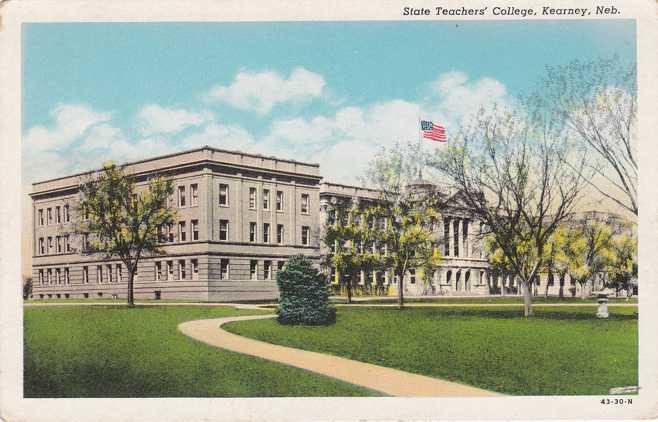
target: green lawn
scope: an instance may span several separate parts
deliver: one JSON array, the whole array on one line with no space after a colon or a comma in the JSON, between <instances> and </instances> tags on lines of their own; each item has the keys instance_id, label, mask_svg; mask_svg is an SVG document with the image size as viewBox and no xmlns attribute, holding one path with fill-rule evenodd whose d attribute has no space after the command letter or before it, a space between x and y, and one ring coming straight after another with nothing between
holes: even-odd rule
<instances>
[{"instance_id":1,"label":"green lawn","mask_svg":"<svg viewBox=\"0 0 658 422\"><path fill-rule=\"evenodd\" d=\"M523 299L519 296L496 296L474 297L455 297L448 296L444 297L410 298L405 298L405 303L435 303L458 304L523 304ZM542 304L546 303L551 304L555 303L578 304L590 304L595 305L598 303L596 298L590 298L582 299L578 297L567 297L561 298L553 296L546 297L542 296L536 296L531 299L536 304ZM370 298L366 296L357 296L353 302L357 304L367 303L368 304L381 304L396 303L397 297L383 298ZM608 303L631 304L637 304L637 298L618 298L610 297ZM335 297L331 299L336 303L346 303L346 298L339 298Z\"/></svg>"},{"instance_id":2,"label":"green lawn","mask_svg":"<svg viewBox=\"0 0 658 422\"><path fill-rule=\"evenodd\" d=\"M369 396L377 393L305 371L218 349L197 342L179 333L176 328L179 323L191 320L233 315L244 315L258 313L253 311L238 311L228 307L139 307L132 309L122 306L37 307L25 308L25 362L24 397L215 397L310 396Z\"/></svg>"},{"instance_id":3,"label":"green lawn","mask_svg":"<svg viewBox=\"0 0 658 422\"><path fill-rule=\"evenodd\" d=\"M224 326L230 331L269 342L338 355L358 360L464 383L499 392L518 395L571 395L606 394L611 387L638 385L637 361L638 347L637 318L634 307L612 307L609 320L596 320L592 307L535 308L536 317L522 318L519 308L408 308L402 311L389 308L339 308L337 324L327 327L292 327L279 325L273 320L235 322Z\"/></svg>"}]
</instances>

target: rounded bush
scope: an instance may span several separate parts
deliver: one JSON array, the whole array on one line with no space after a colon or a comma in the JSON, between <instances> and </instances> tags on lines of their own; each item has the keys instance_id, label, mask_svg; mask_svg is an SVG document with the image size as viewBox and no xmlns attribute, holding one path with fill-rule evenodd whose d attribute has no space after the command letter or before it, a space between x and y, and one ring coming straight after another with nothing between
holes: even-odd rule
<instances>
[{"instance_id":1,"label":"rounded bush","mask_svg":"<svg viewBox=\"0 0 658 422\"><path fill-rule=\"evenodd\" d=\"M303 256L299 255L291 258L277 275L277 282L280 292L278 316L278 322L287 325L326 325L334 323L336 319L336 310L329 302L329 290L324 278L313 266L310 260Z\"/></svg>"}]
</instances>

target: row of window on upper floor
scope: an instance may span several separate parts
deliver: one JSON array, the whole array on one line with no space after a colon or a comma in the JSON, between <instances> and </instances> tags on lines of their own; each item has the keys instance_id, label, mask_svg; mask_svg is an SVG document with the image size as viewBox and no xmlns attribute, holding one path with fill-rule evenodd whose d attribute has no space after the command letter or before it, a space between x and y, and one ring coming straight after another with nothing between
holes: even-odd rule
<instances>
[{"instance_id":1,"label":"row of window on upper floor","mask_svg":"<svg viewBox=\"0 0 658 422\"><path fill-rule=\"evenodd\" d=\"M184 208L188 207L187 196L188 189L186 185L179 185L176 189L175 197L172 195L169 199L169 206L172 207ZM223 206L229 206L231 197L229 184L219 183L218 205ZM261 194L261 210L271 210L271 189L263 188ZM189 206L192 207L198 206L199 201L198 184L189 184L190 201ZM249 187L249 200L248 204L249 208L254 210L258 209L258 191L256 187ZM275 194L275 211L284 212L285 192L278 189ZM303 214L310 214L310 195L306 193L301 193L300 212Z\"/></svg>"},{"instance_id":2,"label":"row of window on upper floor","mask_svg":"<svg viewBox=\"0 0 658 422\"><path fill-rule=\"evenodd\" d=\"M42 226L56 224L69 223L71 219L70 214L70 208L68 204L61 206L49 207L45 208L41 208L37 210L37 225Z\"/></svg>"}]
</instances>

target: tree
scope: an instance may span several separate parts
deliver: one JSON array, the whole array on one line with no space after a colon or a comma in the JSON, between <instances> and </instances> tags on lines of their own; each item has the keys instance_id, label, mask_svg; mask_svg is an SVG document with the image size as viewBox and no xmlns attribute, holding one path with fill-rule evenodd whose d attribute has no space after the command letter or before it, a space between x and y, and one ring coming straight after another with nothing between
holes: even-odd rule
<instances>
[{"instance_id":1,"label":"tree","mask_svg":"<svg viewBox=\"0 0 658 422\"><path fill-rule=\"evenodd\" d=\"M309 259L301 255L291 257L291 258L277 275L277 282L280 292L278 315L277 319L279 323L289 325L301 324L306 325L327 325L335 322L336 316L336 310L329 302L329 292L323 276L313 266Z\"/></svg>"},{"instance_id":2,"label":"tree","mask_svg":"<svg viewBox=\"0 0 658 422\"><path fill-rule=\"evenodd\" d=\"M81 198L78 210L78 232L87 240L81 251L86 254L100 254L106 259L119 258L126 267L128 275L127 298L128 306L134 306L134 295L133 291L134 277L141 259L150 254L165 254L158 244L160 240L159 229L174 222L175 212L167 207L166 203L169 196L173 194L173 180L160 176L154 176L147 180L145 188L137 189L135 178L124 174L123 169L109 163L99 172L92 174L87 180L83 180L79 187Z\"/></svg>"},{"instance_id":3,"label":"tree","mask_svg":"<svg viewBox=\"0 0 658 422\"><path fill-rule=\"evenodd\" d=\"M615 288L616 297L621 289L625 290L629 298L633 293L633 288L637 286L638 267L637 262L637 239L631 234L623 232L613 236L611 244L612 258L608 264L607 273L608 271L608 286Z\"/></svg>"},{"instance_id":4,"label":"tree","mask_svg":"<svg viewBox=\"0 0 658 422\"><path fill-rule=\"evenodd\" d=\"M584 142L594 154L588 158L588 166L598 177L587 178L588 182L605 197L636 215L638 214L637 195L637 147L635 139L635 127L637 107L636 73L634 64L625 65L616 57L606 59L602 58L588 61L575 60L566 65L547 68L547 72L540 84L541 88L533 96L533 101L538 108L553 114L575 138Z\"/></svg>"},{"instance_id":5,"label":"tree","mask_svg":"<svg viewBox=\"0 0 658 422\"><path fill-rule=\"evenodd\" d=\"M347 302L352 303L353 288L361 271L385 271L385 258L378 247L382 245L383 237L377 223L382 221L383 215L381 208L376 204L368 204L361 202L336 200L331 204L327 204L327 214L331 216L329 221L325 221L324 235L321 241L327 250L323 264L327 267L332 267L337 271L341 285L345 287L347 295Z\"/></svg>"},{"instance_id":6,"label":"tree","mask_svg":"<svg viewBox=\"0 0 658 422\"><path fill-rule=\"evenodd\" d=\"M27 277L23 279L23 287L22 291L23 299L26 300L29 298L32 293L33 285L33 281L31 277Z\"/></svg>"},{"instance_id":7,"label":"tree","mask_svg":"<svg viewBox=\"0 0 658 422\"><path fill-rule=\"evenodd\" d=\"M581 298L586 299L586 286L589 281L593 281L593 277L604 272L608 268L613 258L612 243L612 232L607 225L597 221L585 219L566 229L566 238L563 245L557 253L556 260L563 263L565 267L569 268L570 277L581 287Z\"/></svg>"},{"instance_id":8,"label":"tree","mask_svg":"<svg viewBox=\"0 0 658 422\"><path fill-rule=\"evenodd\" d=\"M398 143L389 148L382 148L374 159L370 162L363 178L363 182L380 190L381 194L378 211L385 223L380 232L380 240L385 247L384 267L392 269L397 280L398 305L401 309L404 305L404 277L410 271L421 270L425 283L436 267L440 265L442 258L436 243L437 235L434 230L435 224L440 218L440 196L433 185L422 180L422 170L425 165L423 155L419 153L419 146L415 143L409 143L406 147ZM414 179L414 174L418 174L418 179Z\"/></svg>"},{"instance_id":9,"label":"tree","mask_svg":"<svg viewBox=\"0 0 658 422\"><path fill-rule=\"evenodd\" d=\"M584 172L566 164L565 157L572 152L570 145L554 122L541 115L533 115L493 107L490 111L484 111L465 124L452 140L452 145L440 152L430 165L445 175L453 189L459 193L466 212L470 213L484 224L484 233L491 235L495 246L501 250L523 288L524 316L532 315L531 286L546 263L545 249L556 228L571 215L582 189Z\"/></svg>"}]
</instances>

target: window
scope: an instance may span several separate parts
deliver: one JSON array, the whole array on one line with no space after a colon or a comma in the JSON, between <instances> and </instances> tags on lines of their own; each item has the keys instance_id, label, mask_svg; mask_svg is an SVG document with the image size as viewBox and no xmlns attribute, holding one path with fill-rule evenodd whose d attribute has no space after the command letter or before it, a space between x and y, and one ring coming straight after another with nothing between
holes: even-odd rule
<instances>
[{"instance_id":1,"label":"window","mask_svg":"<svg viewBox=\"0 0 658 422\"><path fill-rule=\"evenodd\" d=\"M40 255L44 255L45 253L45 249L44 238L39 238L38 243L39 248L38 250Z\"/></svg>"},{"instance_id":2,"label":"window","mask_svg":"<svg viewBox=\"0 0 658 422\"><path fill-rule=\"evenodd\" d=\"M179 280L185 280L186 278L186 269L185 260L180 260L178 261L179 275Z\"/></svg>"},{"instance_id":3,"label":"window","mask_svg":"<svg viewBox=\"0 0 658 422\"><path fill-rule=\"evenodd\" d=\"M269 243L270 235L270 224L268 223L264 223L263 226L263 242L265 243Z\"/></svg>"},{"instance_id":4,"label":"window","mask_svg":"<svg viewBox=\"0 0 658 422\"><path fill-rule=\"evenodd\" d=\"M309 206L310 198L308 194L302 194L301 197L301 213L306 214L310 213L309 212Z\"/></svg>"},{"instance_id":5,"label":"window","mask_svg":"<svg viewBox=\"0 0 658 422\"><path fill-rule=\"evenodd\" d=\"M122 266L121 264L117 264L116 267L117 278L117 282L121 282L123 281L122 272Z\"/></svg>"},{"instance_id":6,"label":"window","mask_svg":"<svg viewBox=\"0 0 658 422\"><path fill-rule=\"evenodd\" d=\"M285 264L285 261L277 261L277 271L282 271Z\"/></svg>"},{"instance_id":7,"label":"window","mask_svg":"<svg viewBox=\"0 0 658 422\"><path fill-rule=\"evenodd\" d=\"M51 225L53 221L52 218L52 210L51 208L47 208L47 224Z\"/></svg>"},{"instance_id":8,"label":"window","mask_svg":"<svg viewBox=\"0 0 658 422\"><path fill-rule=\"evenodd\" d=\"M47 284L52 284L52 269L48 269L47 272Z\"/></svg>"},{"instance_id":9,"label":"window","mask_svg":"<svg viewBox=\"0 0 658 422\"><path fill-rule=\"evenodd\" d=\"M196 259L192 259L191 262L191 268L192 276L192 280L198 280L198 260Z\"/></svg>"},{"instance_id":10,"label":"window","mask_svg":"<svg viewBox=\"0 0 658 422\"><path fill-rule=\"evenodd\" d=\"M64 252L68 253L71 251L70 246L69 239L69 235L65 235L63 238L63 244L64 244L63 248Z\"/></svg>"},{"instance_id":11,"label":"window","mask_svg":"<svg viewBox=\"0 0 658 422\"><path fill-rule=\"evenodd\" d=\"M263 189L263 209L265 210L269 210L270 197L270 193L269 189Z\"/></svg>"},{"instance_id":12,"label":"window","mask_svg":"<svg viewBox=\"0 0 658 422\"><path fill-rule=\"evenodd\" d=\"M256 209L256 199L257 193L256 188L252 187L250 187L249 190L249 208L252 209Z\"/></svg>"},{"instance_id":13,"label":"window","mask_svg":"<svg viewBox=\"0 0 658 422\"><path fill-rule=\"evenodd\" d=\"M162 263L161 261L157 261L156 263L155 261L155 279L156 281L160 281L162 278Z\"/></svg>"},{"instance_id":14,"label":"window","mask_svg":"<svg viewBox=\"0 0 658 422\"><path fill-rule=\"evenodd\" d=\"M310 237L310 228L307 226L302 226L301 237L302 245L309 245Z\"/></svg>"},{"instance_id":15,"label":"window","mask_svg":"<svg viewBox=\"0 0 658 422\"><path fill-rule=\"evenodd\" d=\"M168 262L167 260L167 280L173 280L174 278L174 272L173 261L169 260Z\"/></svg>"},{"instance_id":16,"label":"window","mask_svg":"<svg viewBox=\"0 0 658 422\"><path fill-rule=\"evenodd\" d=\"M70 222L70 218L69 205L65 205L63 208L63 219L65 223L66 223Z\"/></svg>"},{"instance_id":17,"label":"window","mask_svg":"<svg viewBox=\"0 0 658 422\"><path fill-rule=\"evenodd\" d=\"M56 236L55 241L56 247L56 251L57 253L61 253L62 251L62 240L60 236Z\"/></svg>"},{"instance_id":18,"label":"window","mask_svg":"<svg viewBox=\"0 0 658 422\"><path fill-rule=\"evenodd\" d=\"M186 237L186 224L184 221L180 221L178 225L178 234L179 240L180 242L184 242L187 240Z\"/></svg>"},{"instance_id":19,"label":"window","mask_svg":"<svg viewBox=\"0 0 658 422\"><path fill-rule=\"evenodd\" d=\"M457 257L459 256L459 224L460 220L454 220L453 223L453 227L454 247L454 256Z\"/></svg>"},{"instance_id":20,"label":"window","mask_svg":"<svg viewBox=\"0 0 658 422\"><path fill-rule=\"evenodd\" d=\"M84 284L88 284L89 282L89 275L88 268L87 266L83 266L82 271L82 283Z\"/></svg>"},{"instance_id":21,"label":"window","mask_svg":"<svg viewBox=\"0 0 658 422\"><path fill-rule=\"evenodd\" d=\"M64 270L64 281L66 285L70 284L69 268L67 267L65 267Z\"/></svg>"},{"instance_id":22,"label":"window","mask_svg":"<svg viewBox=\"0 0 658 422\"><path fill-rule=\"evenodd\" d=\"M178 204L179 208L182 208L186 206L186 191L185 186L179 186L178 189Z\"/></svg>"},{"instance_id":23,"label":"window","mask_svg":"<svg viewBox=\"0 0 658 422\"><path fill-rule=\"evenodd\" d=\"M108 264L107 267L107 280L109 283L113 283L113 266L110 264Z\"/></svg>"},{"instance_id":24,"label":"window","mask_svg":"<svg viewBox=\"0 0 658 422\"><path fill-rule=\"evenodd\" d=\"M89 239L88 234L83 234L82 237L82 249L86 251L87 250L89 249Z\"/></svg>"},{"instance_id":25,"label":"window","mask_svg":"<svg viewBox=\"0 0 658 422\"><path fill-rule=\"evenodd\" d=\"M249 241L253 243L256 242L256 227L257 227L255 222L250 222L249 227Z\"/></svg>"},{"instance_id":26,"label":"window","mask_svg":"<svg viewBox=\"0 0 658 422\"><path fill-rule=\"evenodd\" d=\"M220 184L219 187L219 205L226 206L228 206L229 202L229 186L226 184Z\"/></svg>"},{"instance_id":27,"label":"window","mask_svg":"<svg viewBox=\"0 0 658 422\"><path fill-rule=\"evenodd\" d=\"M264 261L264 278L267 280L271 280L272 261Z\"/></svg>"},{"instance_id":28,"label":"window","mask_svg":"<svg viewBox=\"0 0 658 422\"><path fill-rule=\"evenodd\" d=\"M250 263L250 279L253 280L257 280L257 261L255 260L251 260Z\"/></svg>"},{"instance_id":29,"label":"window","mask_svg":"<svg viewBox=\"0 0 658 422\"><path fill-rule=\"evenodd\" d=\"M192 240L197 241L195 240L199 240L199 233L198 224L198 220L191 220Z\"/></svg>"},{"instance_id":30,"label":"window","mask_svg":"<svg viewBox=\"0 0 658 422\"><path fill-rule=\"evenodd\" d=\"M44 282L44 274L43 269L39 269L41 270L38 270L38 282L41 286Z\"/></svg>"},{"instance_id":31,"label":"window","mask_svg":"<svg viewBox=\"0 0 658 422\"><path fill-rule=\"evenodd\" d=\"M227 220L220 220L219 235L219 240L222 241L227 241L229 238L229 221Z\"/></svg>"},{"instance_id":32,"label":"window","mask_svg":"<svg viewBox=\"0 0 658 422\"><path fill-rule=\"evenodd\" d=\"M103 283L103 275L102 266L98 265L100 266L97 266L97 282L98 284Z\"/></svg>"},{"instance_id":33,"label":"window","mask_svg":"<svg viewBox=\"0 0 658 422\"><path fill-rule=\"evenodd\" d=\"M191 202L190 206L198 206L198 184L191 184L190 186L190 190Z\"/></svg>"},{"instance_id":34,"label":"window","mask_svg":"<svg viewBox=\"0 0 658 422\"><path fill-rule=\"evenodd\" d=\"M223 280L228 280L229 278L229 260L227 259L220 259L220 279Z\"/></svg>"},{"instance_id":35,"label":"window","mask_svg":"<svg viewBox=\"0 0 658 422\"><path fill-rule=\"evenodd\" d=\"M55 222L58 224L62 223L61 222L61 208L60 206L56 206L55 209Z\"/></svg>"},{"instance_id":36,"label":"window","mask_svg":"<svg viewBox=\"0 0 658 422\"><path fill-rule=\"evenodd\" d=\"M38 224L43 227L44 223L43 209L39 209L38 212Z\"/></svg>"},{"instance_id":37,"label":"window","mask_svg":"<svg viewBox=\"0 0 658 422\"><path fill-rule=\"evenodd\" d=\"M283 195L283 191L277 191L276 194L276 210L279 211L283 211L283 200L284 202Z\"/></svg>"},{"instance_id":38,"label":"window","mask_svg":"<svg viewBox=\"0 0 658 422\"><path fill-rule=\"evenodd\" d=\"M553 286L555 284L554 279L555 279L554 274L551 273L549 276L548 280L548 284L549 286Z\"/></svg>"},{"instance_id":39,"label":"window","mask_svg":"<svg viewBox=\"0 0 658 422\"><path fill-rule=\"evenodd\" d=\"M52 237L48 237L47 240L47 249L48 253L51 253L53 250L53 241Z\"/></svg>"},{"instance_id":40,"label":"window","mask_svg":"<svg viewBox=\"0 0 658 422\"><path fill-rule=\"evenodd\" d=\"M416 274L415 269L409 269L409 279L411 284L415 284L416 282Z\"/></svg>"},{"instance_id":41,"label":"window","mask_svg":"<svg viewBox=\"0 0 658 422\"><path fill-rule=\"evenodd\" d=\"M285 239L284 234L284 227L282 224L278 224L277 227L277 243L279 244L283 244Z\"/></svg>"},{"instance_id":42,"label":"window","mask_svg":"<svg viewBox=\"0 0 658 422\"><path fill-rule=\"evenodd\" d=\"M167 224L167 231L168 241L172 243L174 242L174 237L173 224L169 223L171 224Z\"/></svg>"},{"instance_id":43,"label":"window","mask_svg":"<svg viewBox=\"0 0 658 422\"><path fill-rule=\"evenodd\" d=\"M167 238L165 233L165 229L163 225L159 225L157 228L157 234L159 243L160 242L166 242Z\"/></svg>"}]
</instances>

